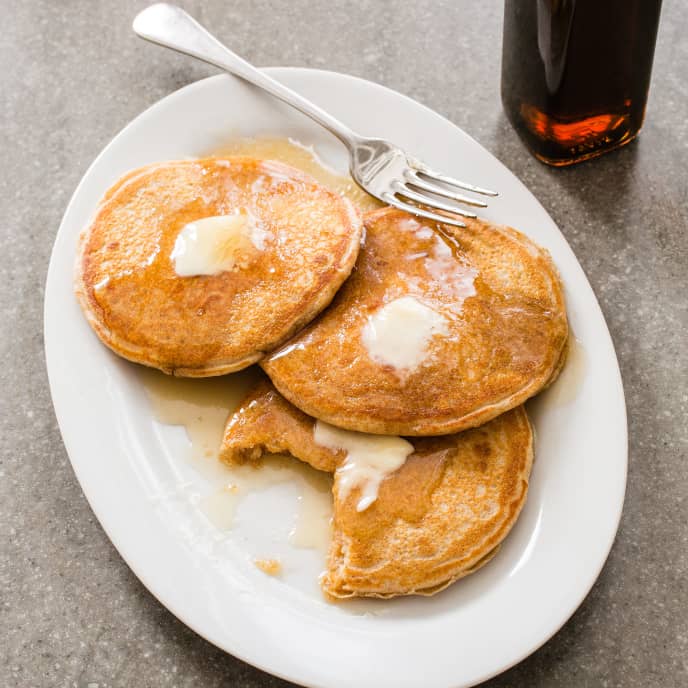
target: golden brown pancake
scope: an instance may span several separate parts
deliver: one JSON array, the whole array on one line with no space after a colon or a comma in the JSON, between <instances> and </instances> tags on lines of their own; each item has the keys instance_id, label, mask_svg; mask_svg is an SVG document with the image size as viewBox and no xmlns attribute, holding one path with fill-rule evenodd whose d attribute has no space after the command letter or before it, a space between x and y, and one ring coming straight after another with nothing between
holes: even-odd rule
<instances>
[{"instance_id":1,"label":"golden brown pancake","mask_svg":"<svg viewBox=\"0 0 688 688\"><path fill-rule=\"evenodd\" d=\"M562 364L568 329L563 293L558 274L548 254L516 230L478 220L466 220L467 228L455 229L421 220L389 207L364 216L365 240L354 270L327 310L313 323L260 363L280 392L305 413L342 428L363 432L406 436L448 434L479 425L520 404L551 382ZM413 369L400 369L371 351L369 331L391 305L409 301L435 318L422 362ZM417 333L417 319L386 349L391 361Z\"/></svg>"},{"instance_id":2,"label":"golden brown pancake","mask_svg":"<svg viewBox=\"0 0 688 688\"><path fill-rule=\"evenodd\" d=\"M127 174L106 193L90 226L82 234L76 268L76 294L90 324L105 344L122 357L178 375L196 377L225 374L248 366L285 341L317 315L327 305L350 272L359 249L362 225L358 211L346 200L322 186L306 174L284 164L243 157L166 162L147 166ZM215 274L178 275L172 255L180 231L191 222L243 212L261 231L260 247L250 246L233 267Z\"/></svg>"},{"instance_id":3,"label":"golden brown pancake","mask_svg":"<svg viewBox=\"0 0 688 688\"><path fill-rule=\"evenodd\" d=\"M445 437L410 437L414 450L399 469L382 480L376 501L364 511L356 510L360 493L356 488L343 498L340 492L340 473L336 470L346 458L346 453L318 445L314 438L315 421L283 399L270 383L264 380L250 393L228 421L220 453L221 460L230 463L258 460L264 453L287 452L321 470L335 472L333 534L326 573L321 581L324 591L334 597L370 596L381 597L410 594L433 594L488 562L512 527L525 501L533 455L531 426L522 405L478 428Z\"/></svg>"},{"instance_id":4,"label":"golden brown pancake","mask_svg":"<svg viewBox=\"0 0 688 688\"><path fill-rule=\"evenodd\" d=\"M325 447L321 447L313 442L313 433L314 419L301 411L286 400L269 381L264 379L259 382L246 396L237 409L228 419L219 455L221 460L229 464L244 463L259 459L264 454L288 453L308 463L316 469L332 473L334 472L342 456Z\"/></svg>"}]
</instances>

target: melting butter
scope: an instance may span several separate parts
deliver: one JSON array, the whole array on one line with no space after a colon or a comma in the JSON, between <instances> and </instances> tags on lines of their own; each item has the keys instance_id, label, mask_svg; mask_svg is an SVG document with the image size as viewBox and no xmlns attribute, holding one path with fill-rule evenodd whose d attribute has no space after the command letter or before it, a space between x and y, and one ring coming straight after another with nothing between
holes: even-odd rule
<instances>
[{"instance_id":1,"label":"melting butter","mask_svg":"<svg viewBox=\"0 0 688 688\"><path fill-rule=\"evenodd\" d=\"M255 217L243 210L230 215L206 217L186 224L178 234L171 256L175 266L176 273L181 276L214 275L224 271L246 268L258 252L264 250L267 233L260 226Z\"/></svg>"},{"instance_id":2,"label":"melting butter","mask_svg":"<svg viewBox=\"0 0 688 688\"><path fill-rule=\"evenodd\" d=\"M340 497L345 498L353 488L358 487L362 492L356 508L360 512L365 511L377 498L379 487L384 478L402 466L414 449L409 442L399 437L376 435L347 431L317 420L314 429L314 439L316 443L333 450L346 450L346 457L343 462L337 469L336 474Z\"/></svg>"},{"instance_id":3,"label":"melting butter","mask_svg":"<svg viewBox=\"0 0 688 688\"><path fill-rule=\"evenodd\" d=\"M426 358L431 339L435 336L445 336L449 334L448 323L444 316L411 296L403 296L387 304L371 315L362 329L362 341L370 357L380 364L392 366L402 376L418 368Z\"/></svg>"},{"instance_id":4,"label":"melting butter","mask_svg":"<svg viewBox=\"0 0 688 688\"><path fill-rule=\"evenodd\" d=\"M460 312L465 299L476 295L475 280L478 274L477 270L471 266L462 264L454 255L450 247L441 237L437 235L431 256L425 260L425 268L438 287L454 300L453 310Z\"/></svg>"},{"instance_id":5,"label":"melting butter","mask_svg":"<svg viewBox=\"0 0 688 688\"><path fill-rule=\"evenodd\" d=\"M418 289L419 293L436 290L451 298L449 309L455 313L460 313L466 299L476 295L475 281L478 275L478 271L455 254L447 238L443 237L441 233L422 224L413 217L400 222L400 227L406 231L413 232L418 239L425 240L432 239L432 245L429 251L424 251L408 255L406 260L421 260L429 279L425 280L421 284L411 279L408 285L413 289Z\"/></svg>"}]
</instances>

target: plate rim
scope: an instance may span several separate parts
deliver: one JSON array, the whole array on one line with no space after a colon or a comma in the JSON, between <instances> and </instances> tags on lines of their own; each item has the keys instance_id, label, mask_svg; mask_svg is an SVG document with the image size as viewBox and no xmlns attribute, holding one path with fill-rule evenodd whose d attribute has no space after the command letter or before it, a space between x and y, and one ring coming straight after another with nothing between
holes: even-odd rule
<instances>
[{"instance_id":1,"label":"plate rim","mask_svg":"<svg viewBox=\"0 0 688 688\"><path fill-rule=\"evenodd\" d=\"M302 682L304 678L277 670L267 662L226 647L219 638L211 637L192 620L187 620L174 603L157 591L155 581L150 580L144 566L134 561L125 553L127 548L112 531L103 507L93 503L84 485L83 475L73 459L69 441L63 430L63 413L58 410L56 386L51 369L50 332L48 311L51 298L49 287L56 277L54 256L59 239L64 230L65 221L80 195L81 190L93 169L122 135L152 111L185 93L201 88L208 82L226 79L226 74L216 74L187 84L157 100L134 117L111 138L86 169L68 202L55 237L45 281L43 319L44 350L51 397L62 440L76 478L91 510L120 556L150 594L182 623L219 649L265 672L293 682ZM606 562L617 535L625 499L628 470L628 420L622 378L614 344L597 297L583 269L564 235L546 210L521 181L492 153L455 123L429 107L395 90L371 80L335 71L302 67L264 67L265 71L278 78L283 74L299 74L306 76L341 78L373 86L403 100L450 125L486 152L518 182L523 189L542 209L560 234L561 240L572 253L595 302L614 357L616 390L620 395L620 409L622 416L620 451L623 455L620 496L613 519L614 523L610 538L604 545L604 555L596 565L573 602L558 622L550 625L537 643L507 662L478 678L472 679L470 684L452 682L445 685L476 685L502 673L522 661L540 648L562 628L584 601L598 578ZM320 686L325 684L310 681L302 685Z\"/></svg>"}]
</instances>

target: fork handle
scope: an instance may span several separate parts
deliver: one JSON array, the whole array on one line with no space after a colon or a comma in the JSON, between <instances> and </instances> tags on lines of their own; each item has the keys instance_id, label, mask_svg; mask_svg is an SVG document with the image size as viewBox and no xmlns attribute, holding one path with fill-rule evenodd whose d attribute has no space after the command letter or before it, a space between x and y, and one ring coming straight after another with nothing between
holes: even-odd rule
<instances>
[{"instance_id":1,"label":"fork handle","mask_svg":"<svg viewBox=\"0 0 688 688\"><path fill-rule=\"evenodd\" d=\"M295 108L320 124L336 136L351 150L360 137L338 120L319 107L258 69L231 51L181 8L167 3L157 3L141 11L133 21L133 30L138 36L152 42L202 60L239 77L264 90Z\"/></svg>"}]
</instances>

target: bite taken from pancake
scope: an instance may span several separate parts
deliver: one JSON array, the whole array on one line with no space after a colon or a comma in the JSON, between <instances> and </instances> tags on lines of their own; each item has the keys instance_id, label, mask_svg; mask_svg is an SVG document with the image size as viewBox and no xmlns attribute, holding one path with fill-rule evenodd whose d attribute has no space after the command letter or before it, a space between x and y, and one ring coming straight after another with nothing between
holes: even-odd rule
<instances>
[{"instance_id":1,"label":"bite taken from pancake","mask_svg":"<svg viewBox=\"0 0 688 688\"><path fill-rule=\"evenodd\" d=\"M549 254L516 230L479 220L466 220L466 228L455 229L419 219L390 207L364 215L365 237L355 268L329 307L320 317L260 363L280 392L303 412L342 428L361 432L410 436L443 435L478 426L523 403L553 381L564 359L568 328L562 285Z\"/></svg>"},{"instance_id":2,"label":"bite taken from pancake","mask_svg":"<svg viewBox=\"0 0 688 688\"><path fill-rule=\"evenodd\" d=\"M362 228L360 214L346 199L322 186L305 173L278 162L242 157L229 157L167 162L149 165L124 175L106 194L80 240L75 279L76 294L90 325L109 348L127 359L182 376L201 377L232 372L252 364L292 336L326 307L351 270L359 250Z\"/></svg>"},{"instance_id":3,"label":"bite taken from pancake","mask_svg":"<svg viewBox=\"0 0 688 688\"><path fill-rule=\"evenodd\" d=\"M491 559L515 522L525 502L533 456L533 434L525 411L522 405L478 428L447 436L404 438L365 434L341 430L306 415L284 399L269 381L263 380L245 399L228 421L219 456L228 464L256 461L265 453L288 453L318 469L334 473L333 537L322 582L323 591L334 598L365 597L388 597L413 594L433 594L476 570Z\"/></svg>"}]
</instances>

